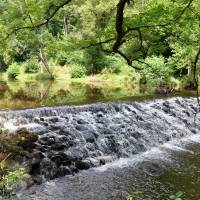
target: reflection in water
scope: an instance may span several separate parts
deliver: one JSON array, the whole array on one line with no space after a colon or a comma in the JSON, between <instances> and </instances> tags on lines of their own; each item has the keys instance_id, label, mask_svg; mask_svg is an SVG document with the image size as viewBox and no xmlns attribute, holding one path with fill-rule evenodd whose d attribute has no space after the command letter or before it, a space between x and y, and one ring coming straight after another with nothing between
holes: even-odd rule
<instances>
[{"instance_id":1,"label":"reflection in water","mask_svg":"<svg viewBox=\"0 0 200 200\"><path fill-rule=\"evenodd\" d=\"M18 109L31 108L45 106L65 105L72 104L85 104L97 102L101 102L117 100L142 100L147 98L148 95L151 98L155 98L154 89L147 86L139 86L138 83L129 81L120 83L105 82L90 82L86 84L82 83L75 82L59 81L31 81L27 82L19 81L7 81L9 82L0 81L0 109Z\"/></svg>"},{"instance_id":2,"label":"reflection in water","mask_svg":"<svg viewBox=\"0 0 200 200\"><path fill-rule=\"evenodd\" d=\"M9 90L7 83L3 81L0 81L0 96L3 96L5 92Z\"/></svg>"},{"instance_id":3,"label":"reflection in water","mask_svg":"<svg viewBox=\"0 0 200 200\"><path fill-rule=\"evenodd\" d=\"M20 109L33 107L48 106L60 105L67 104L81 104L90 103L98 101L104 101L114 99L118 99L122 97L132 96L139 95L139 89L138 85L132 84L126 85L128 84L117 85L110 83L89 83L85 84L72 82L72 83L67 82L63 81L47 81L37 82L35 81L31 82L14 81L4 82L0 81L0 109Z\"/></svg>"}]
</instances>

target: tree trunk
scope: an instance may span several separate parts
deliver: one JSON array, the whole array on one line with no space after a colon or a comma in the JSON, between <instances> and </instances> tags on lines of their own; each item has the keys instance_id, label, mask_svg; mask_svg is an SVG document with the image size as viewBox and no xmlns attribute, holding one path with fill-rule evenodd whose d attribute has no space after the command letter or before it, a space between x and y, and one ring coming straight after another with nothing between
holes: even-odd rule
<instances>
[{"instance_id":1,"label":"tree trunk","mask_svg":"<svg viewBox=\"0 0 200 200\"><path fill-rule=\"evenodd\" d=\"M52 80L53 78L54 80L54 77L49 68L49 66L43 51L43 49L41 46L39 49L39 55L40 59L43 64L45 68L49 74Z\"/></svg>"},{"instance_id":2,"label":"tree trunk","mask_svg":"<svg viewBox=\"0 0 200 200\"><path fill-rule=\"evenodd\" d=\"M197 99L198 103L198 106L200 106L199 91L199 78L198 80L199 76L199 70L197 64L198 66L198 63L200 55L200 47L195 57L195 59L193 63L193 78L195 82L196 90Z\"/></svg>"},{"instance_id":3,"label":"tree trunk","mask_svg":"<svg viewBox=\"0 0 200 200\"><path fill-rule=\"evenodd\" d=\"M113 46L113 51L116 52L117 52L121 44L124 34L123 26L124 16L124 11L125 5L130 1L128 0L119 0L119 3L117 5L116 22L115 26L116 32L116 40Z\"/></svg>"},{"instance_id":4,"label":"tree trunk","mask_svg":"<svg viewBox=\"0 0 200 200\"><path fill-rule=\"evenodd\" d=\"M64 34L66 37L69 33L68 19L67 19L65 15L64 16L63 22L64 24Z\"/></svg>"}]
</instances>

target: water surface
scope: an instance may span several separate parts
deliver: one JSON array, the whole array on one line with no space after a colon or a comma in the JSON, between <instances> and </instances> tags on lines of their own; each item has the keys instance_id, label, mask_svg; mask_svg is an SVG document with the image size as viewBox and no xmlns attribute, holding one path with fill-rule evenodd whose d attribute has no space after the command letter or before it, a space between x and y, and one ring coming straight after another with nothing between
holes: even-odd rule
<instances>
[{"instance_id":1,"label":"water surface","mask_svg":"<svg viewBox=\"0 0 200 200\"><path fill-rule=\"evenodd\" d=\"M175 92L169 95L161 95L155 93L155 88L145 85L139 85L138 83L132 82L113 83L105 81L101 82L91 82L86 84L77 82L61 81L20 81L0 81L0 110L9 110L31 108L41 107L45 106L49 106L83 104L88 104L98 102L103 102L123 100L142 100L158 98L165 98L171 96L190 96L195 94L194 92L184 91L179 92Z\"/></svg>"},{"instance_id":2,"label":"water surface","mask_svg":"<svg viewBox=\"0 0 200 200\"><path fill-rule=\"evenodd\" d=\"M132 199L149 200L168 200L170 195L174 194L178 191L184 191L184 200L199 200L200 198L200 135L196 136L187 137L180 141L175 141L165 144L158 148L155 148L150 151L132 157L128 159L120 159L120 160L102 167L81 172L81 173L74 176L67 176L47 183L41 186L37 186L24 194L22 198L24 200L34 199L43 200L51 200L55 199L62 200L66 199L75 200L86 200L90 199L101 200L125 200L130 195L134 195L136 193L141 193L141 198L134 198ZM156 171L163 171L163 175L157 176L149 174L149 168L151 165L160 166L153 169Z\"/></svg>"}]
</instances>

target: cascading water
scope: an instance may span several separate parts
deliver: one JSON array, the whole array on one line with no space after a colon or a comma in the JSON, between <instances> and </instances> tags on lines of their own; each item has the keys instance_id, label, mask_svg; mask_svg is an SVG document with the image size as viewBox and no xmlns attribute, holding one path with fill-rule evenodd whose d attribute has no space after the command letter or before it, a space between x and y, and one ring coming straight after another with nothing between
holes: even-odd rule
<instances>
[{"instance_id":1,"label":"cascading water","mask_svg":"<svg viewBox=\"0 0 200 200\"><path fill-rule=\"evenodd\" d=\"M0 113L0 126L6 128L10 132L20 132L21 128L26 128L30 134L36 134L39 136L33 147L24 150L23 159L36 182L41 182L63 176L76 173L80 170L96 167L121 158L126 158L149 150L154 147L161 145L174 139L182 138L182 137L198 133L200 129L200 119L199 114L196 114L196 99L192 98L183 98L179 97L166 100L158 100L147 102L131 102L87 105L88 106L66 107L42 108L30 110L3 112Z\"/></svg>"}]
</instances>

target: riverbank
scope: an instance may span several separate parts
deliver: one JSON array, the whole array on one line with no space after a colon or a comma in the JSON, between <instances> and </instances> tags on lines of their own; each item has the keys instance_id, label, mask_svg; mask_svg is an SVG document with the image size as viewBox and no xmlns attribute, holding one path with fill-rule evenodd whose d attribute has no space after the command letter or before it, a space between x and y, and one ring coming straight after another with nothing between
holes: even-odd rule
<instances>
[{"instance_id":1,"label":"riverbank","mask_svg":"<svg viewBox=\"0 0 200 200\"><path fill-rule=\"evenodd\" d=\"M160 98L164 98L168 96L192 96L196 95L196 92L191 90L184 90L179 82L174 79L171 85L141 84L140 83L139 77L127 73L118 75L106 72L102 74L91 76L87 76L83 78L72 79L64 72L58 72L59 76L53 81L48 80L38 81L35 79L36 75L26 74L15 80L11 80L7 78L6 74L1 74L0 79L0 110L9 110L33 108L48 106L69 105L77 105L101 102L109 102L129 99L130 100L138 100Z\"/></svg>"}]
</instances>

